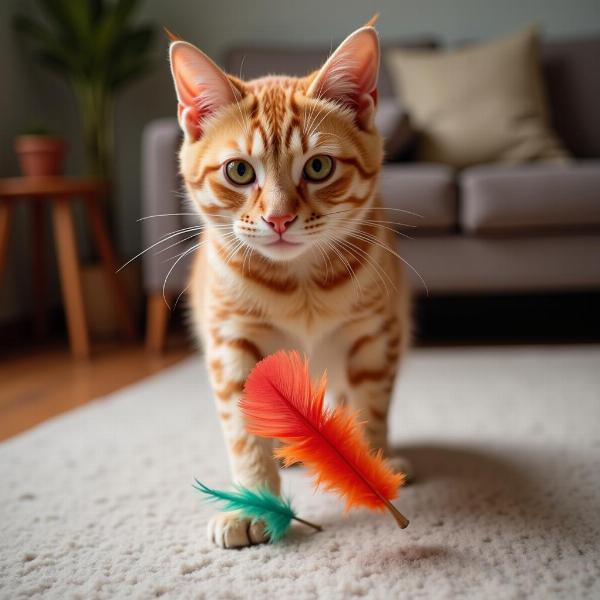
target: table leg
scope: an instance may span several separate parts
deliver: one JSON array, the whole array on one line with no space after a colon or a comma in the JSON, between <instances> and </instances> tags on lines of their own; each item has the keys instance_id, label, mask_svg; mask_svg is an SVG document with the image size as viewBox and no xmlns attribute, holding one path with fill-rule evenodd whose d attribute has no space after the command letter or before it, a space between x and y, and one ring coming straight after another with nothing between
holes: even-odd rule
<instances>
[{"instance_id":1,"label":"table leg","mask_svg":"<svg viewBox=\"0 0 600 600\"><path fill-rule=\"evenodd\" d=\"M57 251L63 298L65 306L72 352L76 357L87 358L90 353L89 336L84 306L81 279L72 210L68 198L57 198L53 203L53 216L54 234Z\"/></svg>"},{"instance_id":2,"label":"table leg","mask_svg":"<svg viewBox=\"0 0 600 600\"><path fill-rule=\"evenodd\" d=\"M0 285L1 285L8 258L8 248L14 211L14 206L11 200L6 201L0 201Z\"/></svg>"},{"instance_id":3,"label":"table leg","mask_svg":"<svg viewBox=\"0 0 600 600\"><path fill-rule=\"evenodd\" d=\"M146 347L148 351L159 353L163 351L165 346L168 322L171 311L161 292L154 292L149 295L147 305ZM166 298L169 303L171 298Z\"/></svg>"},{"instance_id":4,"label":"table leg","mask_svg":"<svg viewBox=\"0 0 600 600\"><path fill-rule=\"evenodd\" d=\"M34 201L32 205L32 222L33 256L34 292L35 316L34 320L35 328L35 333L38 338L42 337L46 332L46 308L47 280L45 260L46 240L44 219L45 205L42 201Z\"/></svg>"},{"instance_id":5,"label":"table leg","mask_svg":"<svg viewBox=\"0 0 600 600\"><path fill-rule=\"evenodd\" d=\"M121 324L121 328L126 339L133 340L136 336L134 321L132 313L123 287L120 282L116 272L118 267L113 249L106 228L102 215L95 197L90 197L86 203L96 247L100 255L103 264L103 268L107 282L109 288L112 292L118 318Z\"/></svg>"}]
</instances>

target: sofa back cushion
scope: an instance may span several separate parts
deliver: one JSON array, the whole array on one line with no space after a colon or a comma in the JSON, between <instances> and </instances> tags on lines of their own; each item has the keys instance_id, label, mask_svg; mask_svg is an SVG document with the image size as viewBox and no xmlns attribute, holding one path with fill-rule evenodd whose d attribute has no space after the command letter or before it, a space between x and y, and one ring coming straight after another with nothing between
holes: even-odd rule
<instances>
[{"instance_id":1,"label":"sofa back cushion","mask_svg":"<svg viewBox=\"0 0 600 600\"><path fill-rule=\"evenodd\" d=\"M226 54L224 66L228 72L244 79L253 79L269 74L283 74L293 76L304 76L322 66L332 51L325 48L289 47L257 47L249 46L233 48ZM418 49L431 49L436 47L436 40L425 36L397 42L389 42L382 44L383 49L395 47ZM391 81L383 61L382 61L378 85L378 89L380 97L394 97Z\"/></svg>"},{"instance_id":2,"label":"sofa back cushion","mask_svg":"<svg viewBox=\"0 0 600 600\"><path fill-rule=\"evenodd\" d=\"M575 157L584 158L600 158L600 36L585 39L545 42L541 49L543 69L553 125L564 144Z\"/></svg>"}]
</instances>

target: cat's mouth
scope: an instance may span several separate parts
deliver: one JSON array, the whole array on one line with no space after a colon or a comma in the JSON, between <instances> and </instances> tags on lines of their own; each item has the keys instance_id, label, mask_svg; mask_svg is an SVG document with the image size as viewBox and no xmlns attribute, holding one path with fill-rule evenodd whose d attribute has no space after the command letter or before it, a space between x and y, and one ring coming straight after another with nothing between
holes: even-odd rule
<instances>
[{"instance_id":1,"label":"cat's mouth","mask_svg":"<svg viewBox=\"0 0 600 600\"><path fill-rule=\"evenodd\" d=\"M266 245L272 248L283 248L291 246L297 246L302 245L302 242L295 242L287 240L281 237L277 240L274 241L267 244Z\"/></svg>"},{"instance_id":2,"label":"cat's mouth","mask_svg":"<svg viewBox=\"0 0 600 600\"><path fill-rule=\"evenodd\" d=\"M287 260L291 260L296 258L305 252L307 248L307 243L300 241L294 241L281 237L273 241L265 242L257 244L257 250L267 257L276 261Z\"/></svg>"}]
</instances>

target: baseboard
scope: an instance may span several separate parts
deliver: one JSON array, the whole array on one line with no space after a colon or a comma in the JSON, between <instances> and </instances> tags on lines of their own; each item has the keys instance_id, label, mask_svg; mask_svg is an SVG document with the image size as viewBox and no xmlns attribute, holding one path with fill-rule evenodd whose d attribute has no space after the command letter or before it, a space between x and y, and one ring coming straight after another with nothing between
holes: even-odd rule
<instances>
[{"instance_id":1,"label":"baseboard","mask_svg":"<svg viewBox=\"0 0 600 600\"><path fill-rule=\"evenodd\" d=\"M417 299L414 306L415 324L415 338L417 343L567 343L571 342L582 343L600 342L600 292L584 293L563 293L559 294L442 296Z\"/></svg>"},{"instance_id":2,"label":"baseboard","mask_svg":"<svg viewBox=\"0 0 600 600\"><path fill-rule=\"evenodd\" d=\"M600 292L588 293L476 296L440 296L417 299L414 304L414 336L416 344L547 343L600 343ZM16 347L23 349L37 342L31 318L0 323L0 356ZM68 339L62 310L58 308L49 312L47 338L55 340L61 338ZM183 311L177 309L170 324L170 331L187 329L183 324Z\"/></svg>"}]
</instances>

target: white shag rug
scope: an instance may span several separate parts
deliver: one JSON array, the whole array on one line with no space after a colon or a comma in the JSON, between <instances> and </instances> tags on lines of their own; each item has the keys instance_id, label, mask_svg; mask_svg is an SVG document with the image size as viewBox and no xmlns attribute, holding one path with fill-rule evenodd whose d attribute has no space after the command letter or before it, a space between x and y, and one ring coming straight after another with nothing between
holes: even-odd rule
<instances>
[{"instance_id":1,"label":"white shag rug","mask_svg":"<svg viewBox=\"0 0 600 600\"><path fill-rule=\"evenodd\" d=\"M329 599L370 598L574 599L600 598L600 347L584 347L414 350L405 365L392 414L393 438L415 465L418 481L402 491L398 504L412 522L406 530L398 530L389 515L357 511L344 516L337 498L314 491L300 468L284 473L284 488L293 498L299 514L326 527L322 534L297 526L283 542L236 551L216 549L206 540L205 527L213 508L203 504L191 485L195 476L214 487L228 485L224 446L200 358L191 359L157 376L56 419L0 445L0 599L38 598L77 599L163 598L258 598Z\"/></svg>"}]
</instances>

